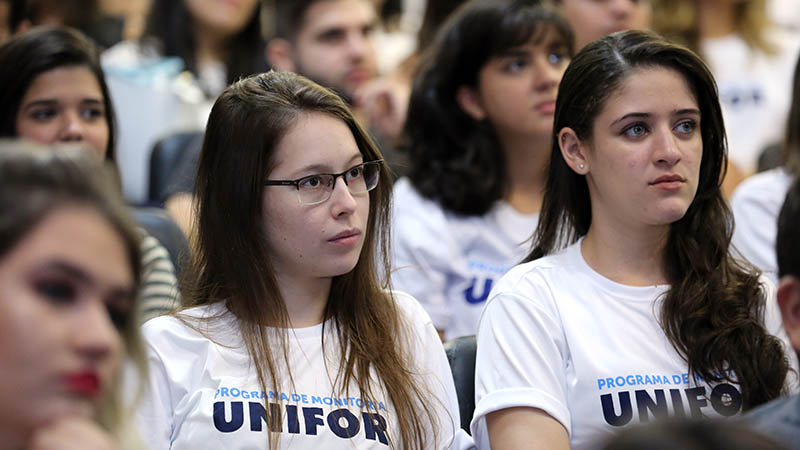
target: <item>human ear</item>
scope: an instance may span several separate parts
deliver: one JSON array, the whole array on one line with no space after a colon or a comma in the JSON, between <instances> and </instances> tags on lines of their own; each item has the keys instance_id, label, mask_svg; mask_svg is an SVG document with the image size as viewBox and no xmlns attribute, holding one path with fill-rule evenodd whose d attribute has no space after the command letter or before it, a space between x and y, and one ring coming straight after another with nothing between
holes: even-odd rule
<instances>
[{"instance_id":1,"label":"human ear","mask_svg":"<svg viewBox=\"0 0 800 450\"><path fill-rule=\"evenodd\" d=\"M279 71L287 71L294 72L296 69L296 65L293 58L293 48L291 42L282 38L272 38L267 44L265 51L266 58L271 67Z\"/></svg>"},{"instance_id":2,"label":"human ear","mask_svg":"<svg viewBox=\"0 0 800 450\"><path fill-rule=\"evenodd\" d=\"M567 164L572 170L581 175L586 175L589 171L589 167L586 156L586 146L577 135L574 130L568 127L564 127L559 132L557 137L559 148L564 159Z\"/></svg>"},{"instance_id":3,"label":"human ear","mask_svg":"<svg viewBox=\"0 0 800 450\"><path fill-rule=\"evenodd\" d=\"M462 85L456 90L456 100L458 104L464 112L475 120L480 121L485 119L487 115L485 110L483 107L479 94L473 87Z\"/></svg>"},{"instance_id":4,"label":"human ear","mask_svg":"<svg viewBox=\"0 0 800 450\"><path fill-rule=\"evenodd\" d=\"M786 275L780 279L777 294L780 309L784 328L794 349L800 352L800 279L791 275Z\"/></svg>"}]
</instances>

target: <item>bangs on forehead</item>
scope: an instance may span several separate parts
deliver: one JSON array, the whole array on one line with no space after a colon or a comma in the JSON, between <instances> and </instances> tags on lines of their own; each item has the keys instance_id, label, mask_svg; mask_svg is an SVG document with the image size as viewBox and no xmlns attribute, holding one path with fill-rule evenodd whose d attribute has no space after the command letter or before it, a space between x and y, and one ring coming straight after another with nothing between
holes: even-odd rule
<instances>
[{"instance_id":1,"label":"bangs on forehead","mask_svg":"<svg viewBox=\"0 0 800 450\"><path fill-rule=\"evenodd\" d=\"M570 56L573 52L572 37L571 30L565 20L554 12L537 6L523 11L518 14L506 15L497 29L494 40L490 45L490 55L498 55L510 49L530 43L537 45L549 38L555 43L566 47Z\"/></svg>"}]
</instances>

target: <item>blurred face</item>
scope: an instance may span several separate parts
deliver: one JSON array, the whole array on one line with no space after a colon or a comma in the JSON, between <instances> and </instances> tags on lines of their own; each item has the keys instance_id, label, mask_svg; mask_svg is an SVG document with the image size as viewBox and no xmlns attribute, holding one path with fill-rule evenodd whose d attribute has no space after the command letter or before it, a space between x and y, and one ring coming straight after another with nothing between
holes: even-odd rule
<instances>
[{"instance_id":1,"label":"blurred face","mask_svg":"<svg viewBox=\"0 0 800 450\"><path fill-rule=\"evenodd\" d=\"M101 216L90 207L68 206L52 212L0 260L0 402L4 405L0 412L0 422L4 429L18 430L21 435L27 435L34 429L62 416L93 416L119 367L124 349L118 327L124 323L132 306L133 276L123 241Z\"/></svg>"},{"instance_id":2,"label":"blurred face","mask_svg":"<svg viewBox=\"0 0 800 450\"><path fill-rule=\"evenodd\" d=\"M194 21L199 25L202 30L210 30L224 36L232 36L238 34L248 23L252 17L258 4L258 0L184 0L186 7Z\"/></svg>"},{"instance_id":3,"label":"blurred face","mask_svg":"<svg viewBox=\"0 0 800 450\"><path fill-rule=\"evenodd\" d=\"M648 29L651 21L651 7L650 0L560 0L561 12L570 23L575 33L576 44L575 48L579 50L591 41L614 32L629 29Z\"/></svg>"},{"instance_id":4,"label":"blurred face","mask_svg":"<svg viewBox=\"0 0 800 450\"><path fill-rule=\"evenodd\" d=\"M376 75L376 55L371 35L377 24L374 4L368 0L320 0L312 4L305 13L303 24L296 37L292 47L292 56L296 72L305 76L328 88L332 88L347 98L352 99L356 90Z\"/></svg>"},{"instance_id":5,"label":"blurred face","mask_svg":"<svg viewBox=\"0 0 800 450\"><path fill-rule=\"evenodd\" d=\"M110 131L101 88L96 78L88 68L81 66L73 66L54 69L40 74L33 81L22 99L16 120L16 131L18 136L44 144L63 143L70 142L83 144L103 158L107 149Z\"/></svg>"},{"instance_id":6,"label":"blurred face","mask_svg":"<svg viewBox=\"0 0 800 450\"><path fill-rule=\"evenodd\" d=\"M364 240L369 214L369 193L351 194L342 176L337 178L330 198L318 204L310 205L300 204L296 186L268 186L264 188L263 205L268 243L279 279L284 276L298 279L335 277L351 271L357 263ZM268 180L293 180L321 173L341 173L364 161L350 129L339 119L320 113L313 113L300 116L277 145L274 156L275 167L268 176Z\"/></svg>"},{"instance_id":7,"label":"blurred face","mask_svg":"<svg viewBox=\"0 0 800 450\"><path fill-rule=\"evenodd\" d=\"M544 38L510 49L488 61L479 73L476 95L476 109L466 111L478 120L487 119L493 126L501 139L505 136L548 136L552 133L553 117L558 85L569 61L568 49L554 31L548 31Z\"/></svg>"},{"instance_id":8,"label":"blurred face","mask_svg":"<svg viewBox=\"0 0 800 450\"><path fill-rule=\"evenodd\" d=\"M645 68L634 70L616 91L610 95L594 122L590 142L581 144L584 168L573 165L573 169L586 175L592 206L592 227L597 223L615 223L627 226L665 226L681 219L694 199L698 183L703 146L700 128L700 111L695 97L683 76L677 72L667 68Z\"/></svg>"}]
</instances>

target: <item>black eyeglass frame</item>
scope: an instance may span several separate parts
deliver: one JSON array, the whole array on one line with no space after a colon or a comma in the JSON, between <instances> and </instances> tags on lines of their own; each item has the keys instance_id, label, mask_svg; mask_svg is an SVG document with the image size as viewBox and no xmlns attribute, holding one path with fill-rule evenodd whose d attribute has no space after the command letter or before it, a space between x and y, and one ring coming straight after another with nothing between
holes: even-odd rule
<instances>
[{"instance_id":1,"label":"black eyeglass frame","mask_svg":"<svg viewBox=\"0 0 800 450\"><path fill-rule=\"evenodd\" d=\"M337 178L342 177L349 190L349 184L345 175L350 171L356 168L363 168L368 165L374 165L379 167L385 162L382 158L377 160L367 161L353 166L338 174L332 173L318 173L306 176L293 180L264 180L264 186L294 186L299 193L300 189L300 183L307 179L322 176L333 176L332 187L335 186ZM368 192L372 189L368 189L364 192ZM326 199L317 203L323 203ZM318 204L316 203L312 203L308 205Z\"/></svg>"}]
</instances>

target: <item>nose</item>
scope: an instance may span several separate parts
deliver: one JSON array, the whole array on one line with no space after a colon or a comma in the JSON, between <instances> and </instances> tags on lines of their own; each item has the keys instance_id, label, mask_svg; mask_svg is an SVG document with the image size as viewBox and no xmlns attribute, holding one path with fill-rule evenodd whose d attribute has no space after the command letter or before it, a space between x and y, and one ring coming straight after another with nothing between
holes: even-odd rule
<instances>
[{"instance_id":1,"label":"nose","mask_svg":"<svg viewBox=\"0 0 800 450\"><path fill-rule=\"evenodd\" d=\"M121 350L121 339L118 331L111 322L104 302L99 300L80 311L80 319L72 333L72 342L74 347L83 358L94 363L99 363L115 357Z\"/></svg>"},{"instance_id":2,"label":"nose","mask_svg":"<svg viewBox=\"0 0 800 450\"><path fill-rule=\"evenodd\" d=\"M545 54L538 58L537 57L536 72L534 76L534 89L538 91L545 91L553 89L558 86L563 71L562 67L553 64L549 59L549 55Z\"/></svg>"},{"instance_id":3,"label":"nose","mask_svg":"<svg viewBox=\"0 0 800 450\"><path fill-rule=\"evenodd\" d=\"M79 142L83 140L84 136L84 123L76 112L65 112L60 135L58 140L65 142Z\"/></svg>"},{"instance_id":4,"label":"nose","mask_svg":"<svg viewBox=\"0 0 800 450\"><path fill-rule=\"evenodd\" d=\"M611 0L609 5L611 13L616 20L622 21L626 20L632 13L632 11L635 6L633 0Z\"/></svg>"},{"instance_id":5,"label":"nose","mask_svg":"<svg viewBox=\"0 0 800 450\"><path fill-rule=\"evenodd\" d=\"M663 165L669 167L676 165L681 159L681 153L679 145L679 138L677 137L669 130L661 130L659 133L659 138L655 140L654 159L657 165Z\"/></svg>"},{"instance_id":6,"label":"nose","mask_svg":"<svg viewBox=\"0 0 800 450\"><path fill-rule=\"evenodd\" d=\"M351 60L358 61L364 60L370 48L371 44L368 37L359 30L349 33L347 42L348 54Z\"/></svg>"},{"instance_id":7,"label":"nose","mask_svg":"<svg viewBox=\"0 0 800 450\"><path fill-rule=\"evenodd\" d=\"M357 206L357 202L352 193L350 193L349 189L345 182L344 177L340 177L336 179L330 199L332 214L336 217L340 217L349 215L353 213Z\"/></svg>"}]
</instances>

